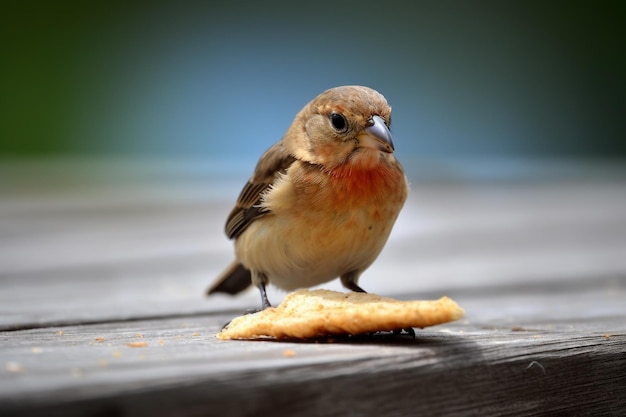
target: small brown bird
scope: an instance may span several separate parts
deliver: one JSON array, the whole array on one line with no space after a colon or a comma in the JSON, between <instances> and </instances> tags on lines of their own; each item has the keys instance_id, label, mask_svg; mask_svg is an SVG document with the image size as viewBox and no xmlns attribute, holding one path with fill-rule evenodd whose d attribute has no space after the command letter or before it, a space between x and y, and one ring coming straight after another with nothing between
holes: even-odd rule
<instances>
[{"instance_id":1,"label":"small brown bird","mask_svg":"<svg viewBox=\"0 0 626 417\"><path fill-rule=\"evenodd\" d=\"M296 116L283 138L267 150L260 159L252 176L241 192L234 208L228 217L225 228L228 237L235 240L236 261L221 275L207 293L221 292L236 294L253 284L260 289L263 309L270 306L265 287L269 282L285 290L314 286L340 277L343 286L353 291L365 292L358 284L359 277L375 260L386 242L397 217L407 197L408 185L403 169L394 156L394 147L390 131L391 109L384 97L375 90L361 86L342 86L325 91L304 107Z\"/></svg>"}]
</instances>

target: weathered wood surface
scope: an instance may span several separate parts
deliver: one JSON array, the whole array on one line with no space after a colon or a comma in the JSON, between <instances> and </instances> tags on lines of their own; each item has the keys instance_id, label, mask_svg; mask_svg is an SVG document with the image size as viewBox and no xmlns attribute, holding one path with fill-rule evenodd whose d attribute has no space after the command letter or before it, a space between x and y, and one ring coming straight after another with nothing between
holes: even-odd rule
<instances>
[{"instance_id":1,"label":"weathered wood surface","mask_svg":"<svg viewBox=\"0 0 626 417\"><path fill-rule=\"evenodd\" d=\"M222 342L213 337L222 324L244 309L258 304L258 295L253 291L236 298L220 297L204 299L203 292L214 275L231 260L232 246L222 235L223 220L239 190L240 182L216 182L209 178L135 178L131 181L80 180L74 177L8 178L4 169L0 184L0 415L257 415L266 413L290 415L623 415L626 411L626 181L610 179L483 183L447 182L414 182L412 196L384 253L362 279L363 286L373 292L409 299L452 296L468 313L460 322L418 331L417 340L400 337L338 339L330 343ZM271 299L277 304L283 294L272 290ZM145 342L145 347L128 347L134 342ZM324 287L339 289L337 282Z\"/></svg>"}]
</instances>

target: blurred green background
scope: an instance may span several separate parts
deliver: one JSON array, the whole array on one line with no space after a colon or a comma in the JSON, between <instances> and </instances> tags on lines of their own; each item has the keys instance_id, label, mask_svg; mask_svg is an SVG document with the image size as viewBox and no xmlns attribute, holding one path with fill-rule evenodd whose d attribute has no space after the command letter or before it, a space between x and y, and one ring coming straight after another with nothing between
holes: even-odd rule
<instances>
[{"instance_id":1,"label":"blurred green background","mask_svg":"<svg viewBox=\"0 0 626 417\"><path fill-rule=\"evenodd\" d=\"M255 160L264 149L281 137L297 111L318 93L330 87L345 84L365 84L382 92L394 108L393 132L400 158L566 157L621 157L626 155L626 3L622 1L524 1L290 2L186 2L6 1L0 16L2 51L0 103L0 157L22 157L48 155L200 156L225 160Z\"/></svg>"}]
</instances>

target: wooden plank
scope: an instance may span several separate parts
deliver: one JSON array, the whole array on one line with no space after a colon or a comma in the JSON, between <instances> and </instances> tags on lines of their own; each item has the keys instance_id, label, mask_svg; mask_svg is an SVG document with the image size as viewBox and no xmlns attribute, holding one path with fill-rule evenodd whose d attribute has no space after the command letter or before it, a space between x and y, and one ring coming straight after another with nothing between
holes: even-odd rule
<instances>
[{"instance_id":1,"label":"wooden plank","mask_svg":"<svg viewBox=\"0 0 626 417\"><path fill-rule=\"evenodd\" d=\"M407 415L418 412L433 415L486 415L556 413L576 415L616 415L626 409L626 309L623 302L626 292L622 284L616 286L608 281L605 290L564 294L545 294L545 287L521 295L499 294L510 307L492 316L474 306L493 304L494 294L461 296L461 304L469 309L468 318L456 323L419 331L417 339L390 337L359 338L320 343L219 341L213 336L230 316L215 314L182 318L35 329L1 333L1 353L5 368L0 379L0 413L6 415L99 415L109 413L128 415L212 415L237 416L271 412L276 415L368 415L372 410L385 415ZM566 319L552 319L551 314L559 309ZM145 342L147 347L131 348L128 343ZM588 299L595 312L584 313Z\"/></svg>"}]
</instances>

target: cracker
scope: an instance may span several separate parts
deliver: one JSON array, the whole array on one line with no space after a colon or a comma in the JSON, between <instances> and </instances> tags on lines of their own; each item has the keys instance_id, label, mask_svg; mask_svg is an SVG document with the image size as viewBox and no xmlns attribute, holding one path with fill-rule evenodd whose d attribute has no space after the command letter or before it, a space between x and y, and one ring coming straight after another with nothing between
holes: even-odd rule
<instances>
[{"instance_id":1,"label":"cracker","mask_svg":"<svg viewBox=\"0 0 626 417\"><path fill-rule=\"evenodd\" d=\"M216 336L220 339L250 339L269 338L282 339L287 338L306 339L337 335L354 335L382 331L390 331L413 327L422 328L457 320L464 315L464 311L454 301L447 297L443 297L438 300L416 301L402 301L367 293L344 293L327 290L298 290L286 296L282 303L277 308L268 308L262 311L235 318Z\"/></svg>"}]
</instances>

